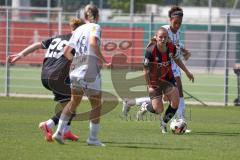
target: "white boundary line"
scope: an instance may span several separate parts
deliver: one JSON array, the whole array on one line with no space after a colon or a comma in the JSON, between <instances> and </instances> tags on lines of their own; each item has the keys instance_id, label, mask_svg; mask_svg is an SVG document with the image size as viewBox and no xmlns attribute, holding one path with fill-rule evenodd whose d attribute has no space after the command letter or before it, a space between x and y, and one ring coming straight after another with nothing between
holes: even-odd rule
<instances>
[{"instance_id":1,"label":"white boundary line","mask_svg":"<svg viewBox=\"0 0 240 160\"><path fill-rule=\"evenodd\" d=\"M9 97L10 96L11 97L15 97L30 98L40 98L53 99L54 96L49 94L50 95L36 94L22 94L14 93L10 93ZM220 103L221 102L203 102L210 106L224 106L224 102ZM193 105L200 105L202 104L196 101L190 101L186 100L186 104ZM5 94L4 93L0 93L0 97L5 97ZM229 106L234 106L234 104L233 103L229 103ZM121 98L117 99L120 101L118 102L122 102L122 99ZM85 97L83 97L83 100L87 100L87 98Z\"/></svg>"}]
</instances>

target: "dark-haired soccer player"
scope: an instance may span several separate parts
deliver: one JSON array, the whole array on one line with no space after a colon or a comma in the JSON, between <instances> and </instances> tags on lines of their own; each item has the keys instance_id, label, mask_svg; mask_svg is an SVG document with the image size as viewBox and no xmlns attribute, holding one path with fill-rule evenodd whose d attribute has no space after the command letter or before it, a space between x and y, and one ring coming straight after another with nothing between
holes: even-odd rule
<instances>
[{"instance_id":1,"label":"dark-haired soccer player","mask_svg":"<svg viewBox=\"0 0 240 160\"><path fill-rule=\"evenodd\" d=\"M63 54L64 48L67 45L72 33L52 37L41 42L37 42L24 49L20 53L9 56L9 63L14 63L31 53L39 49L47 49L43 63L41 75L41 80L44 87L52 92L54 96L54 100L58 102L63 107L70 101L71 95L69 77L69 70L71 62L65 58ZM60 117L61 112L59 112L50 119L45 122L41 122L38 127L42 130L46 140L50 142L52 141L52 128L57 125ZM74 141L78 141L78 136L74 135L70 130L71 118L68 123L64 129L64 139L69 139ZM82 19L72 18L69 23L72 31L74 30L85 22Z\"/></svg>"}]
</instances>

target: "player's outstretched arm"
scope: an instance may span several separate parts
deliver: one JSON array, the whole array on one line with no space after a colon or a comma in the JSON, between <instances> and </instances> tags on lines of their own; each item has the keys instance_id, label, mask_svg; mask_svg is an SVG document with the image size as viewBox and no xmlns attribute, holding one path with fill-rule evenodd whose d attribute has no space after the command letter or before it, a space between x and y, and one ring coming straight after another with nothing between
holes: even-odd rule
<instances>
[{"instance_id":1,"label":"player's outstretched arm","mask_svg":"<svg viewBox=\"0 0 240 160\"><path fill-rule=\"evenodd\" d=\"M181 48L181 52L184 54L182 54L183 56L185 61L186 61L191 57L191 53L189 52L190 51L184 48Z\"/></svg>"},{"instance_id":2,"label":"player's outstretched arm","mask_svg":"<svg viewBox=\"0 0 240 160\"><path fill-rule=\"evenodd\" d=\"M29 46L20 52L21 53L11 55L8 57L8 61L9 63L13 63L17 62L17 61L31 53L32 53L37 50L42 48L42 46L40 42L37 42Z\"/></svg>"},{"instance_id":3,"label":"player's outstretched arm","mask_svg":"<svg viewBox=\"0 0 240 160\"><path fill-rule=\"evenodd\" d=\"M175 63L183 70L189 79L190 80L193 82L194 82L194 78L193 74L189 71L185 65L181 60L182 59L174 59Z\"/></svg>"},{"instance_id":4,"label":"player's outstretched arm","mask_svg":"<svg viewBox=\"0 0 240 160\"><path fill-rule=\"evenodd\" d=\"M109 68L110 66L111 68L112 64L107 62L105 58L102 54L101 49L98 42L99 40L97 37L93 36L91 36L90 39L90 45L92 50L93 48L95 55L96 53L96 55L100 60L102 64L103 62L105 66Z\"/></svg>"}]
</instances>

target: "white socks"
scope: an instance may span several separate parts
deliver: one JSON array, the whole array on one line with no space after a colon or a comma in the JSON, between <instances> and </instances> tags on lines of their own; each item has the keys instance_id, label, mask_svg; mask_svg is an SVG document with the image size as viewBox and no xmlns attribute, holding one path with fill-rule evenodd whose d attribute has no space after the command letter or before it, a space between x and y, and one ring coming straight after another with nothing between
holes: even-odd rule
<instances>
[{"instance_id":1,"label":"white socks","mask_svg":"<svg viewBox=\"0 0 240 160\"><path fill-rule=\"evenodd\" d=\"M90 130L89 134L89 138L92 139L97 139L97 135L99 131L100 127L100 125L98 124L92 123L90 120L89 126L89 130Z\"/></svg>"},{"instance_id":2,"label":"white socks","mask_svg":"<svg viewBox=\"0 0 240 160\"><path fill-rule=\"evenodd\" d=\"M64 133L68 132L69 130L70 132L70 126L68 125L66 125L64 129Z\"/></svg>"},{"instance_id":3,"label":"white socks","mask_svg":"<svg viewBox=\"0 0 240 160\"><path fill-rule=\"evenodd\" d=\"M63 134L68 122L70 118L71 117L69 117L66 115L62 114L60 118L58 126L56 132Z\"/></svg>"},{"instance_id":4,"label":"white socks","mask_svg":"<svg viewBox=\"0 0 240 160\"><path fill-rule=\"evenodd\" d=\"M46 125L50 128L53 129L51 128L55 127L55 124L53 120L51 119L50 119L46 121Z\"/></svg>"},{"instance_id":5,"label":"white socks","mask_svg":"<svg viewBox=\"0 0 240 160\"><path fill-rule=\"evenodd\" d=\"M142 98L137 98L135 99L136 103L137 106L141 106L143 102L147 102L147 103L151 101L150 98L151 97L140 97Z\"/></svg>"},{"instance_id":6,"label":"white socks","mask_svg":"<svg viewBox=\"0 0 240 160\"><path fill-rule=\"evenodd\" d=\"M178 109L176 114L177 118L184 119L185 119L185 102L184 97L180 97L180 99Z\"/></svg>"}]
</instances>

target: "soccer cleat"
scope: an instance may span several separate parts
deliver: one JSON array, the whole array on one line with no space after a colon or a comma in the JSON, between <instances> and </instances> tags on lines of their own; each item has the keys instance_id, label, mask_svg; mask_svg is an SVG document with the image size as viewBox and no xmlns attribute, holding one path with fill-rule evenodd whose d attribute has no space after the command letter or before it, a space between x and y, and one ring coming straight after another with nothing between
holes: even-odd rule
<instances>
[{"instance_id":1,"label":"soccer cleat","mask_svg":"<svg viewBox=\"0 0 240 160\"><path fill-rule=\"evenodd\" d=\"M123 105L122 109L123 115L127 117L128 113L130 110L130 105L128 103L128 99L126 99L128 98L124 99L122 103L123 103Z\"/></svg>"},{"instance_id":2,"label":"soccer cleat","mask_svg":"<svg viewBox=\"0 0 240 160\"><path fill-rule=\"evenodd\" d=\"M97 139L88 138L87 140L87 144L90 146L96 146L101 147L105 147L106 145L102 143L96 138Z\"/></svg>"},{"instance_id":3,"label":"soccer cleat","mask_svg":"<svg viewBox=\"0 0 240 160\"><path fill-rule=\"evenodd\" d=\"M140 107L140 109L137 113L137 117L136 117L138 121L141 120L143 120L143 117L146 112L147 114L147 107L146 109L147 103L145 102L144 101Z\"/></svg>"},{"instance_id":4,"label":"soccer cleat","mask_svg":"<svg viewBox=\"0 0 240 160\"><path fill-rule=\"evenodd\" d=\"M62 134L59 132L55 132L52 137L52 139L60 144L65 144L64 141Z\"/></svg>"},{"instance_id":5,"label":"soccer cleat","mask_svg":"<svg viewBox=\"0 0 240 160\"><path fill-rule=\"evenodd\" d=\"M69 132L64 133L64 140L67 140L78 141L79 137L76 135L74 135L71 131L67 131Z\"/></svg>"},{"instance_id":6,"label":"soccer cleat","mask_svg":"<svg viewBox=\"0 0 240 160\"><path fill-rule=\"evenodd\" d=\"M167 130L167 124L166 123L162 121L161 124L161 130L162 134L164 134L168 133Z\"/></svg>"},{"instance_id":7,"label":"soccer cleat","mask_svg":"<svg viewBox=\"0 0 240 160\"><path fill-rule=\"evenodd\" d=\"M44 136L46 141L51 142L53 142L52 137L52 130L47 126L46 122L41 122L40 124L39 122L39 127L41 130Z\"/></svg>"}]
</instances>

